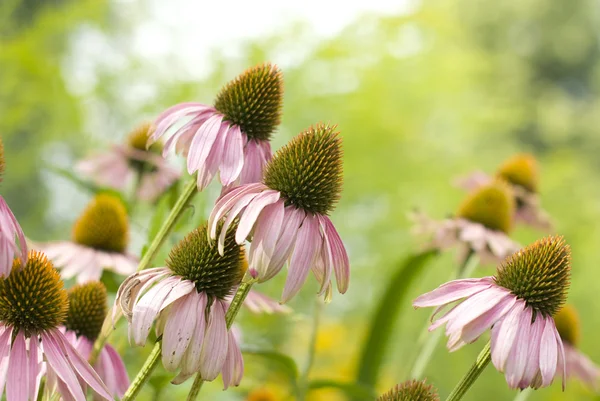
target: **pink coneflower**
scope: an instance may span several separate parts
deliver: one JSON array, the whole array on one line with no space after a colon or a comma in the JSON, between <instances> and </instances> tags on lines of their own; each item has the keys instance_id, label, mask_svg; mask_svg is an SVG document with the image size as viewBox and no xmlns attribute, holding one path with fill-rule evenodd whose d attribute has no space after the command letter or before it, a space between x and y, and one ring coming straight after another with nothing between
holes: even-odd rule
<instances>
[{"instance_id":1,"label":"pink coneflower","mask_svg":"<svg viewBox=\"0 0 600 401\"><path fill-rule=\"evenodd\" d=\"M289 300L300 290L311 268L321 286L320 294L325 293L328 299L331 295L331 275L334 270L339 292L344 293L347 289L349 281L349 261L342 241L328 215L333 209L340 196L342 181L342 157L341 140L333 126L317 125L296 137L276 154L272 161L267 164L262 182L241 186L224 195L216 204L209 218L210 238L217 239L219 221L226 216L218 241L219 252L223 252L225 233L236 218L240 217L235 239L240 245L253 233L249 257L250 270L263 282L275 276L289 258L289 271L282 297L282 302Z\"/></svg>"},{"instance_id":2,"label":"pink coneflower","mask_svg":"<svg viewBox=\"0 0 600 401\"><path fill-rule=\"evenodd\" d=\"M430 326L430 331L445 324L449 350L454 351L478 338L491 327L491 356L493 364L499 371L504 373L510 388L543 387L550 385L556 373L562 376L564 387L565 364L565 353L562 341L552 317L560 308L565 301L570 279L570 249L561 237L547 237L517 252L498 267L496 276L477 279L467 279L451 281L417 298L412 305L416 307L436 306L439 310L444 306L465 299Z\"/></svg>"},{"instance_id":3,"label":"pink coneflower","mask_svg":"<svg viewBox=\"0 0 600 401\"><path fill-rule=\"evenodd\" d=\"M127 213L125 207L119 198L106 194L100 194L94 198L74 225L73 232L73 241L62 241L36 244L35 247L45 252L61 270L62 276L66 278L76 277L78 283L99 280L104 269L112 270L119 274L128 275L136 270L138 261L136 257L126 252L128 241L129 229Z\"/></svg>"},{"instance_id":4,"label":"pink coneflower","mask_svg":"<svg viewBox=\"0 0 600 401\"><path fill-rule=\"evenodd\" d=\"M228 331L225 316L233 289L239 284L245 272L245 257L242 247L236 244L234 237L235 226L231 227L226 237L222 256L208 241L206 225L193 231L171 250L166 267L143 270L128 277L119 288L115 302L129 322L129 337L132 342L141 347L145 344L153 322L158 321L155 328L157 336L162 335L162 363L168 371L180 371L172 383L182 383L198 371L204 380L212 382L221 372L225 388L239 384L243 374L243 359L233 331Z\"/></svg>"},{"instance_id":5,"label":"pink coneflower","mask_svg":"<svg viewBox=\"0 0 600 401\"><path fill-rule=\"evenodd\" d=\"M68 291L69 307L64 325L66 330L65 336L68 340L87 361L94 346L94 342L100 333L107 313L107 302L106 287L100 282L95 281L75 286ZM99 376L106 385L113 398L118 397L123 397L129 385L129 378L124 364L119 354L110 344L105 344L100 353L93 367Z\"/></svg>"},{"instance_id":6,"label":"pink coneflower","mask_svg":"<svg viewBox=\"0 0 600 401\"><path fill-rule=\"evenodd\" d=\"M90 177L95 183L121 191L125 190L137 180L136 198L146 201L153 201L171 187L180 178L180 172L171 166L161 157L162 147L158 142L154 144L146 150L146 144L154 129L151 123L143 123L131 132L125 145L114 145L106 152L94 155L77 163L76 169L80 174Z\"/></svg>"},{"instance_id":7,"label":"pink coneflower","mask_svg":"<svg viewBox=\"0 0 600 401\"><path fill-rule=\"evenodd\" d=\"M46 370L46 391L48 395L58 392L66 400L86 401L86 383L103 399L112 400L111 396L103 382L83 357L79 354L62 333L59 327L66 317L68 306L68 297L58 273L42 253L31 251L25 265L16 258L9 276L0 280L0 358L3 362L0 366L0 393L5 391L7 401L37 401L42 375Z\"/></svg>"},{"instance_id":8,"label":"pink coneflower","mask_svg":"<svg viewBox=\"0 0 600 401\"><path fill-rule=\"evenodd\" d=\"M565 305L554 317L558 332L563 342L564 346L567 377L573 377L577 378L596 391L600 390L600 368L578 349L578 345L580 340L580 320L577 312L573 306Z\"/></svg>"},{"instance_id":9,"label":"pink coneflower","mask_svg":"<svg viewBox=\"0 0 600 401\"><path fill-rule=\"evenodd\" d=\"M224 87L218 95L213 106L197 103L182 103L169 108L158 117L155 123L157 128L150 138L149 144L162 137L184 118L189 120L173 132L165 143L163 155L167 154L173 148L187 157L187 169L190 174L198 171L197 182L200 190L206 187L219 170L221 185L242 184L261 181L263 168L271 157L270 138L280 121L283 95L282 73L275 65L263 64L247 70Z\"/></svg>"},{"instance_id":10,"label":"pink coneflower","mask_svg":"<svg viewBox=\"0 0 600 401\"><path fill-rule=\"evenodd\" d=\"M432 220L421 212L414 212L411 217L414 223L414 233L432 236L431 240L426 244L426 248L444 250L455 247L459 249L459 258L462 263L466 256L472 252L478 255L482 263L498 263L518 249L519 245L510 239L508 235L512 229L512 217L514 213L514 201L510 187L502 181L495 181L473 191L463 202L459 208L456 216L439 221Z\"/></svg>"},{"instance_id":11,"label":"pink coneflower","mask_svg":"<svg viewBox=\"0 0 600 401\"><path fill-rule=\"evenodd\" d=\"M438 401L440 400L438 395L434 388L425 381L410 380L395 386L387 392L378 397L376 401Z\"/></svg>"},{"instance_id":12,"label":"pink coneflower","mask_svg":"<svg viewBox=\"0 0 600 401\"><path fill-rule=\"evenodd\" d=\"M511 184L516 202L516 208L514 216L514 221L518 223L522 223L545 232L552 231L553 227L551 220L547 213L541 208L538 194L539 178L539 169L537 161L533 155L527 154L518 154L503 163L496 173L496 177L504 180ZM476 171L469 176L458 180L457 185L469 190L473 190L483 185L486 185L495 179L484 172Z\"/></svg>"},{"instance_id":13,"label":"pink coneflower","mask_svg":"<svg viewBox=\"0 0 600 401\"><path fill-rule=\"evenodd\" d=\"M12 267L15 255L23 260L27 259L27 246L24 234L18 222L2 196L0 196L0 278L9 275ZM0 182L1 184L5 166L3 142L0 137Z\"/></svg>"}]
</instances>

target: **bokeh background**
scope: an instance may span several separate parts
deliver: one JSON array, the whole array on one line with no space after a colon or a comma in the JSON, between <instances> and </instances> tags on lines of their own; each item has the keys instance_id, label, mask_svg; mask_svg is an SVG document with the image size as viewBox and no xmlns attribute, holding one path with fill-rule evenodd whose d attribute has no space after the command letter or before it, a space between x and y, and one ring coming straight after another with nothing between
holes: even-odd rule
<instances>
[{"instance_id":1,"label":"bokeh background","mask_svg":"<svg viewBox=\"0 0 600 401\"><path fill-rule=\"evenodd\" d=\"M320 121L339 124L345 144L345 178L343 198L332 217L350 252L352 275L350 290L324 307L317 330L316 357L310 378L353 382L360 350L373 311L400 260L419 249L420 242L411 236L407 213L415 206L438 218L453 213L464 194L451 184L452 180L477 168L491 173L506 158L517 152L534 152L542 167L541 202L573 249L573 274L569 301L580 311L582 326L581 350L600 362L598 302L600 245L600 5L593 0L492 2L480 0L372 1L356 4L329 1L281 2L266 0L248 2L224 0L218 2L117 0L3 0L0 4L0 132L5 145L7 170L0 190L30 238L37 240L68 239L72 224L92 194L55 171L55 167L70 169L79 158L123 139L137 123L152 118L169 105L183 101L211 102L219 87L246 68L263 61L274 61L284 70L285 92L283 123L273 142L275 150L307 126ZM293 357L301 371L306 364L314 321L316 284L312 280L290 305L295 311L288 316L240 316L245 345L254 349L273 350ZM406 379L414 356L414 344L430 311L413 311L409 300L446 280L456 266L455 255L448 253L436 259L410 290L407 302L399 307L399 317L376 391L380 392ZM219 379L203 388L203 400L243 400L255 389L267 388L283 401L289 392L287 373L275 360L247 354L245 379L239 388L222 393ZM474 360L487 338L450 355L441 344L426 374L444 398ZM464 400L511 400L516 394L508 389L502 375L489 366ZM139 400L182 400L191 383L162 388L171 378L160 371ZM574 380L563 394L559 384L536 392L530 400L592 400L600 398ZM138 253L145 242L152 208L146 204L133 210L131 250ZM123 329L110 340L124 353L130 374L136 373L150 349L129 349ZM219 188L213 188L200 196L185 223L191 226L204 217ZM338 390L317 390L309 393L308 400L346 400ZM525 245L543 234L519 227L513 237ZM283 285L281 277L258 288L277 298ZM480 267L477 275L491 275L493 267ZM173 236L171 244L185 233L185 227Z\"/></svg>"}]
</instances>

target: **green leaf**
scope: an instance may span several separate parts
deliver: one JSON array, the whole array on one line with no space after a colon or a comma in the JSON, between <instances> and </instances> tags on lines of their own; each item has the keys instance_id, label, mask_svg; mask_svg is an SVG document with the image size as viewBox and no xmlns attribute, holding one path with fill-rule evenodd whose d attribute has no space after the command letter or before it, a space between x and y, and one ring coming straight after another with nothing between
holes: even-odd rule
<instances>
[{"instance_id":1,"label":"green leaf","mask_svg":"<svg viewBox=\"0 0 600 401\"><path fill-rule=\"evenodd\" d=\"M324 379L322 380L314 380L309 383L309 389L314 390L326 388L333 388L338 389L344 393L349 397L362 400L373 400L377 398L377 394L373 388L359 383L347 383Z\"/></svg>"},{"instance_id":2,"label":"green leaf","mask_svg":"<svg viewBox=\"0 0 600 401\"><path fill-rule=\"evenodd\" d=\"M409 288L422 271L427 262L431 260L433 256L437 255L438 251L430 251L409 256L399 264L398 269L390 281L381 299L374 312L365 342L362 348L362 353L358 367L357 382L370 387L374 387L392 335L395 324L401 315L401 311L405 310L405 299Z\"/></svg>"},{"instance_id":3,"label":"green leaf","mask_svg":"<svg viewBox=\"0 0 600 401\"><path fill-rule=\"evenodd\" d=\"M296 382L299 374L297 366L294 360L290 357L284 354L275 351L250 348L243 348L241 352L248 355L252 355L267 359L280 367L282 372L289 378L291 383L294 388L296 387Z\"/></svg>"}]
</instances>

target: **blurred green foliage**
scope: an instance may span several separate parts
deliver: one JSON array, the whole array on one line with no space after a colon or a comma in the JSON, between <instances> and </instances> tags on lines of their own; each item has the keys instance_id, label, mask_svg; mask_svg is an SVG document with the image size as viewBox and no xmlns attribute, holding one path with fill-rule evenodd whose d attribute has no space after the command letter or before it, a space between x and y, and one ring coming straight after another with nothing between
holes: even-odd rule
<instances>
[{"instance_id":1,"label":"blurred green foliage","mask_svg":"<svg viewBox=\"0 0 600 401\"><path fill-rule=\"evenodd\" d=\"M345 180L343 197L333 217L351 256L352 284L346 296L335 295L323 319L312 376L317 379L351 380L373 309L399 260L420 246L411 237L406 213L415 206L439 218L454 212L464 193L452 186L452 179L478 168L491 172L507 157L522 150L535 153L542 166L541 201L573 249L573 277L569 301L579 309L583 324L581 350L600 362L600 351L594 335L600 328L597 300L600 230L600 133L600 69L598 5L593 0L496 2L477 0L430 1L415 5L411 13L395 16L364 15L331 39L314 38L308 25L298 24L267 38L246 43L241 54L234 58L215 51L212 73L200 82L176 75L178 55L150 63L133 51L130 28L143 18L143 7L132 12L122 12L123 3L96 0L35 2L11 0L0 5L0 129L7 154L7 171L1 190L31 239L65 238L87 195L44 169L48 163L68 167L102 138L105 144L124 137L130 127L180 101L210 101L222 84L248 66L267 60L283 65L286 89L283 124L274 142L275 149L309 125L322 121L339 124L345 144ZM291 355L301 367L306 355L315 287L313 282L290 304L297 312L290 317L241 315L245 343ZM100 32L114 46L120 61L118 70L109 63L97 64L92 85L77 91L69 87L65 62L78 57L72 44L84 27ZM430 311L413 311L408 301L393 335L397 340L386 356L385 371L376 390L381 391L407 378L413 347ZM484 343L480 341L451 355L440 345L426 374L444 397L472 363ZM218 380L204 389L210 399L239 399L249 390L264 385L285 389L287 380L257 358L247 356L246 376L239 391L221 392ZM464 399L509 400L514 396L498 373L490 366ZM446 281L456 264L452 254L442 256L410 290L411 298ZM598 398L573 380L563 394L558 384L535 393L530 400L592 400ZM124 335L112 339L125 354L130 374L138 369L149 350L129 349ZM144 208L136 210L137 248L144 244L152 213ZM205 215L216 193L213 187L187 218L195 223ZM340 391L324 392L312 391L309 400L344 400ZM521 227L514 237L525 245L542 234ZM274 296L280 295L282 276L260 289ZM188 384L161 392L160 400L185 394ZM137 85L149 89L144 96L127 97ZM152 399L152 388L146 388L139 399ZM173 74L160 74L158 66L171 66ZM493 274L491 268L482 266L479 275ZM53 215L57 204L64 204L61 215ZM169 381L167 377L153 381L156 386Z\"/></svg>"}]
</instances>

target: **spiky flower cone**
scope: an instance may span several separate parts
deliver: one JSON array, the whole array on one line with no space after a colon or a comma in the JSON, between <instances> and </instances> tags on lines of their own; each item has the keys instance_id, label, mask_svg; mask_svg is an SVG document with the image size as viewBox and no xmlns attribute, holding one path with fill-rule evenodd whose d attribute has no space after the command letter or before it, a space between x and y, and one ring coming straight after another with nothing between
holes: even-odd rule
<instances>
[{"instance_id":1,"label":"spiky flower cone","mask_svg":"<svg viewBox=\"0 0 600 401\"><path fill-rule=\"evenodd\" d=\"M321 285L320 294L325 294L326 300L331 298L331 276L334 271L339 292L343 293L347 290L349 279L349 261L343 244L328 215L334 208L340 197L342 185L342 142L335 126L319 124L306 130L277 152L266 168L263 183L249 184L235 189L221 198L215 206L209 219L210 237L216 240L221 219L226 218L217 243L221 253L223 248L224 233L237 217L241 216L235 239L239 245L251 238L252 243L249 253L249 264L251 273L261 281L269 280L281 270L285 262L289 260L289 272L281 302L287 301L298 292L311 269Z\"/></svg>"},{"instance_id":2,"label":"spiky flower cone","mask_svg":"<svg viewBox=\"0 0 600 401\"><path fill-rule=\"evenodd\" d=\"M377 401L439 401L439 397L434 389L432 385L427 385L425 381L411 380L395 386L390 390L378 398Z\"/></svg>"},{"instance_id":3,"label":"spiky flower cone","mask_svg":"<svg viewBox=\"0 0 600 401\"><path fill-rule=\"evenodd\" d=\"M54 260L65 278L77 277L78 283L100 280L103 270L109 269L123 275L131 274L137 268L137 257L128 254L126 250L129 240L129 225L127 211L123 203L118 197L107 194L98 194L90 203L73 226L72 234L73 242L63 241L40 244L36 246L45 252L50 259Z\"/></svg>"},{"instance_id":4,"label":"spiky flower cone","mask_svg":"<svg viewBox=\"0 0 600 401\"><path fill-rule=\"evenodd\" d=\"M457 216L482 225L491 230L501 231L505 233L510 233L512 226L512 221L515 210L514 198L510 187L503 181L498 180L490 184L474 190L464 201L458 209Z\"/></svg>"},{"instance_id":5,"label":"spiky flower cone","mask_svg":"<svg viewBox=\"0 0 600 401\"><path fill-rule=\"evenodd\" d=\"M199 103L185 103L174 106L162 113L155 122L156 130L150 137L148 143L152 143L162 137L182 118L187 118L187 123L177 129L166 142L163 155L174 149L187 156L187 169L190 174L197 172L198 189L203 190L219 171L221 184L227 188L233 184L244 184L257 182L261 179L264 166L271 158L270 138L280 122L283 97L283 81L281 72L276 66L266 63L249 69L227 84L217 96L213 107Z\"/></svg>"},{"instance_id":6,"label":"spiky flower cone","mask_svg":"<svg viewBox=\"0 0 600 401\"><path fill-rule=\"evenodd\" d=\"M491 348L491 358L494 365L499 371L504 373L510 388L543 387L551 384L556 373L565 378L565 353L562 341L552 317L564 303L570 283L570 248L561 237L546 237L526 247L509 257L498 269L495 277L451 281L430 292L419 297L413 303L415 307L435 306L440 307L465 299L464 301L433 323L430 329L434 329L447 323L446 332L449 338L448 348L452 351L474 341L488 329L492 327Z\"/></svg>"}]
</instances>

